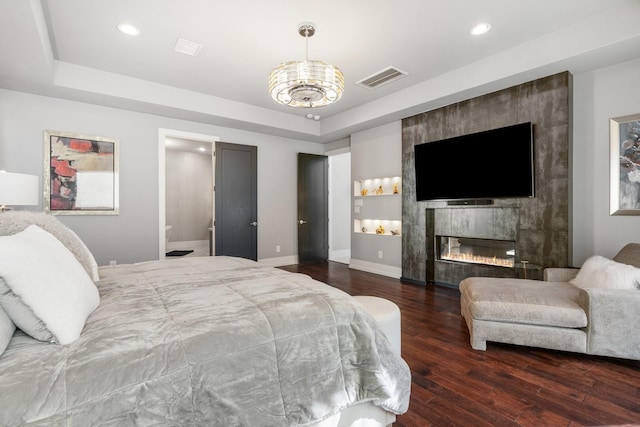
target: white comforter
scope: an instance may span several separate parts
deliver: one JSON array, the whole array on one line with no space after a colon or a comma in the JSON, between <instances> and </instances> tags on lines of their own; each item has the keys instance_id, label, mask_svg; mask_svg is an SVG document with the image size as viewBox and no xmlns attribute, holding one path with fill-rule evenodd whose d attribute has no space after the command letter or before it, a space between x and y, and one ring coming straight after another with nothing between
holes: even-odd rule
<instances>
[{"instance_id":1,"label":"white comforter","mask_svg":"<svg viewBox=\"0 0 640 427\"><path fill-rule=\"evenodd\" d=\"M98 286L102 302L89 318L79 340L67 346L39 342L18 332L0 358L0 426L25 425L85 426L98 425L283 426L302 425L321 420L345 408L367 401L397 415L408 409L411 379L407 365L393 350L370 316L348 294L303 275L290 273L243 259L224 257L203 257L161 261L101 268Z\"/></svg>"}]
</instances>

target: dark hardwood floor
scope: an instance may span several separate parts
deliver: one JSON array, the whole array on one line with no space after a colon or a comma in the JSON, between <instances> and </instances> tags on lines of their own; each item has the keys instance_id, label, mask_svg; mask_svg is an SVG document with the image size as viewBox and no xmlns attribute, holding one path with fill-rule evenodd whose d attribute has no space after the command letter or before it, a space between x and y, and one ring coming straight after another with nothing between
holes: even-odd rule
<instances>
[{"instance_id":1,"label":"dark hardwood floor","mask_svg":"<svg viewBox=\"0 0 640 427\"><path fill-rule=\"evenodd\" d=\"M417 286L386 277L350 269L346 265L332 262L281 267L289 271L304 273L353 295L373 295L391 300L400 307L402 315L402 356L412 370L412 393L408 412L398 417L395 426L602 426L640 425L640 362L492 343L488 343L486 352L471 350L467 326L460 315L459 290L435 286ZM637 329L640 325L629 325Z\"/></svg>"}]
</instances>

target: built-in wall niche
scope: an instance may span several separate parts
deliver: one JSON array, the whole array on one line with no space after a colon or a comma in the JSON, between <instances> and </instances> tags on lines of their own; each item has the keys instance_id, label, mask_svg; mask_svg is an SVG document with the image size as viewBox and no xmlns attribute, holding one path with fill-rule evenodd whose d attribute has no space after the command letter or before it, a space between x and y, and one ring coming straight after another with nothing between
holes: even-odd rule
<instances>
[{"instance_id":1,"label":"built-in wall niche","mask_svg":"<svg viewBox=\"0 0 640 427\"><path fill-rule=\"evenodd\" d=\"M354 181L354 196L361 196L363 197L374 196L397 195L402 193L401 176L392 177L374 178Z\"/></svg>"},{"instance_id":2,"label":"built-in wall niche","mask_svg":"<svg viewBox=\"0 0 640 427\"><path fill-rule=\"evenodd\" d=\"M358 233L393 236L400 236L402 228L400 220L390 220L368 219L354 219L354 232Z\"/></svg>"}]
</instances>

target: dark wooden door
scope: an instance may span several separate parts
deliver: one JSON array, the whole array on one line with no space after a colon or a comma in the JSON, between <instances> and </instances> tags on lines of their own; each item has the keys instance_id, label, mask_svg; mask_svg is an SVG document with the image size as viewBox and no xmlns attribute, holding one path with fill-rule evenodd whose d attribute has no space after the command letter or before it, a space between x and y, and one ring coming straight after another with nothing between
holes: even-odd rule
<instances>
[{"instance_id":1,"label":"dark wooden door","mask_svg":"<svg viewBox=\"0 0 640 427\"><path fill-rule=\"evenodd\" d=\"M257 147L244 145L216 142L215 180L215 255L225 255L257 260Z\"/></svg>"},{"instance_id":2,"label":"dark wooden door","mask_svg":"<svg viewBox=\"0 0 640 427\"><path fill-rule=\"evenodd\" d=\"M298 255L300 263L319 261L327 261L328 255L328 157L326 156L298 153Z\"/></svg>"}]
</instances>

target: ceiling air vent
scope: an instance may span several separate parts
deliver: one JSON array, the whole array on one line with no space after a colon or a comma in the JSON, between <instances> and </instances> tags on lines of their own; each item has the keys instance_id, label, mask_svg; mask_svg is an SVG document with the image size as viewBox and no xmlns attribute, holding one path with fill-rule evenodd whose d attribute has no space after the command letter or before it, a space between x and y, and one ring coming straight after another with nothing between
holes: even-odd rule
<instances>
[{"instance_id":1,"label":"ceiling air vent","mask_svg":"<svg viewBox=\"0 0 640 427\"><path fill-rule=\"evenodd\" d=\"M180 38L179 38L175 44L174 51L188 55L193 56L197 56L200 52L203 46L195 42Z\"/></svg>"},{"instance_id":2,"label":"ceiling air vent","mask_svg":"<svg viewBox=\"0 0 640 427\"><path fill-rule=\"evenodd\" d=\"M368 77L355 83L359 85L369 89L375 89L379 87L392 82L408 75L409 73L403 71L392 66L390 66Z\"/></svg>"}]
</instances>

